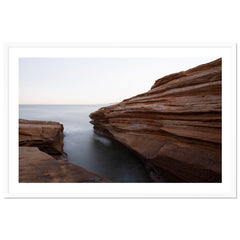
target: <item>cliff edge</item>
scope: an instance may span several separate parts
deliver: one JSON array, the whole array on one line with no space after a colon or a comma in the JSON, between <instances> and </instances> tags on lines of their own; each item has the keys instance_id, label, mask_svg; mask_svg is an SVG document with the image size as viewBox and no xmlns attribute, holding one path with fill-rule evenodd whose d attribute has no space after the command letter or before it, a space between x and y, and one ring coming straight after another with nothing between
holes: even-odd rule
<instances>
[{"instance_id":1,"label":"cliff edge","mask_svg":"<svg viewBox=\"0 0 240 240\"><path fill-rule=\"evenodd\" d=\"M110 137L115 139L140 156L143 160L153 180L158 181L158 176L165 174L176 177L177 181L188 182L221 182L221 128L222 100L221 96L222 78L222 62L220 58L212 62L198 66L188 70L166 76L156 81L152 88L147 92L125 100L117 104L102 108L90 115L96 133L105 136Z\"/></svg>"}]
</instances>

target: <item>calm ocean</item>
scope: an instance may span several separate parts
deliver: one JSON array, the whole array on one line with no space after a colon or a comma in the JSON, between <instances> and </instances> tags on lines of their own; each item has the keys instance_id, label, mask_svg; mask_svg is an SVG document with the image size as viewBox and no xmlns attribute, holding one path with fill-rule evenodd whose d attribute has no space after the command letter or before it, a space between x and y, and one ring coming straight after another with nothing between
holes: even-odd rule
<instances>
[{"instance_id":1,"label":"calm ocean","mask_svg":"<svg viewBox=\"0 0 240 240\"><path fill-rule=\"evenodd\" d=\"M64 126L64 150L68 155L68 160L69 162L80 166L103 177L107 178L115 182L149 182L150 180L143 166L138 158L131 152L119 143L110 139L96 135L93 131L93 126L88 122L90 121L89 114L106 105L19 105L19 117L28 120L37 120L56 121L62 123Z\"/></svg>"}]
</instances>

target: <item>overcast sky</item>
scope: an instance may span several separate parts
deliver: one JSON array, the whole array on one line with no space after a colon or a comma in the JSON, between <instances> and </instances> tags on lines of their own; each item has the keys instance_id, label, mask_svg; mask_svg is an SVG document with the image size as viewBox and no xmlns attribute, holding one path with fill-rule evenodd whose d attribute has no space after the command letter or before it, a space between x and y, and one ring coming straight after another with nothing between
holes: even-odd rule
<instances>
[{"instance_id":1,"label":"overcast sky","mask_svg":"<svg viewBox=\"0 0 240 240\"><path fill-rule=\"evenodd\" d=\"M156 80L166 75L188 69L196 66L205 63L215 60L214 58L139 58L21 58L19 61L20 104L102 104L118 102L149 90Z\"/></svg>"}]
</instances>

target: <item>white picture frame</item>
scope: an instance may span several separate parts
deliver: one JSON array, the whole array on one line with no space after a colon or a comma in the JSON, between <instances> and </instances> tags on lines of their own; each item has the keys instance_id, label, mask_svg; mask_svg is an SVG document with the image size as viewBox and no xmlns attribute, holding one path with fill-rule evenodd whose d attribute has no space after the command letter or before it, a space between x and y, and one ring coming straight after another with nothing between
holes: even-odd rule
<instances>
[{"instance_id":1,"label":"white picture frame","mask_svg":"<svg viewBox=\"0 0 240 240\"><path fill-rule=\"evenodd\" d=\"M6 138L5 153L5 198L236 198L237 181L236 162L236 44L229 43L199 44L192 43L162 44L101 44L21 44L10 44L5 44L5 134ZM222 86L222 141L222 183L109 183L18 183L18 98L19 94L18 83L18 59L23 57L117 57L197 57L211 57L222 58L222 67L223 71Z\"/></svg>"}]
</instances>

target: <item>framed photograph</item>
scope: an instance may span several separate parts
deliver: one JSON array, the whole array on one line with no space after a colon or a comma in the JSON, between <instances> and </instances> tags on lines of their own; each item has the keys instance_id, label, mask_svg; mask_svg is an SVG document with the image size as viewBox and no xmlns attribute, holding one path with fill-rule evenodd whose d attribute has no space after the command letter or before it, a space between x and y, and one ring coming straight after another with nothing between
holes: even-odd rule
<instances>
[{"instance_id":1,"label":"framed photograph","mask_svg":"<svg viewBox=\"0 0 240 240\"><path fill-rule=\"evenodd\" d=\"M5 198L236 198L236 44L5 44L6 116L6 133L8 137L5 150Z\"/></svg>"}]
</instances>

